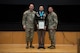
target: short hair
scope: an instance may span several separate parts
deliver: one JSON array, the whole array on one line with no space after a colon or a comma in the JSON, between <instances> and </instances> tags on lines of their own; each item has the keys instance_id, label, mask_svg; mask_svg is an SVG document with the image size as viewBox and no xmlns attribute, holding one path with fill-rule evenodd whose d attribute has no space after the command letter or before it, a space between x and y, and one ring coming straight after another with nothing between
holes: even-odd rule
<instances>
[{"instance_id":1,"label":"short hair","mask_svg":"<svg viewBox=\"0 0 80 53\"><path fill-rule=\"evenodd\" d=\"M38 5L41 6L45 6L43 5Z\"/></svg>"},{"instance_id":2,"label":"short hair","mask_svg":"<svg viewBox=\"0 0 80 53\"><path fill-rule=\"evenodd\" d=\"M34 3L29 3L29 7L31 4L34 5Z\"/></svg>"},{"instance_id":3,"label":"short hair","mask_svg":"<svg viewBox=\"0 0 80 53\"><path fill-rule=\"evenodd\" d=\"M40 5L39 8L41 7L45 8L44 7L43 5Z\"/></svg>"},{"instance_id":4,"label":"short hair","mask_svg":"<svg viewBox=\"0 0 80 53\"><path fill-rule=\"evenodd\" d=\"M51 7L53 10L53 7L51 6L48 7L49 9Z\"/></svg>"}]
</instances>

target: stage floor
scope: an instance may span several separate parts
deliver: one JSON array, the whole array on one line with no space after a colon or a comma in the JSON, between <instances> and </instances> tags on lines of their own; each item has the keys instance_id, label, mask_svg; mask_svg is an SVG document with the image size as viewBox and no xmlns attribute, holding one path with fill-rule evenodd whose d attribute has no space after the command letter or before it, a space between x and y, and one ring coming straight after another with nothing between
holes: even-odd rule
<instances>
[{"instance_id":1,"label":"stage floor","mask_svg":"<svg viewBox=\"0 0 80 53\"><path fill-rule=\"evenodd\" d=\"M56 45L56 49L49 49L47 48L49 45L50 44L46 44L45 47L46 49L37 49L38 45L36 44L34 44L35 48L33 49L29 48L29 49L24 48L26 47L26 44L0 44L0 53L77 53L77 45L63 44L58 44Z\"/></svg>"}]
</instances>

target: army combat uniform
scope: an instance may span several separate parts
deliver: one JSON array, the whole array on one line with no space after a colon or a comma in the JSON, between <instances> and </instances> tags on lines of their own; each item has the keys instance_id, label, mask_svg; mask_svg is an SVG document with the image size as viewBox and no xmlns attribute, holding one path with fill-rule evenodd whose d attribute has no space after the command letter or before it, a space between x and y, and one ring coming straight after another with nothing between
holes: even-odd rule
<instances>
[{"instance_id":1,"label":"army combat uniform","mask_svg":"<svg viewBox=\"0 0 80 53\"><path fill-rule=\"evenodd\" d=\"M25 24L26 28L25 30L26 32L26 41L28 46L28 42L30 42L31 45L29 46L32 46L33 37L34 33L34 23L35 13L37 12L34 11L30 12L32 11L28 10L24 12L22 22L23 27Z\"/></svg>"},{"instance_id":2,"label":"army combat uniform","mask_svg":"<svg viewBox=\"0 0 80 53\"><path fill-rule=\"evenodd\" d=\"M55 12L50 12L52 13L49 13L47 18L48 20L48 26L49 38L51 41L51 46L47 48L51 48L55 47L55 32L57 28L58 21L57 16Z\"/></svg>"}]
</instances>

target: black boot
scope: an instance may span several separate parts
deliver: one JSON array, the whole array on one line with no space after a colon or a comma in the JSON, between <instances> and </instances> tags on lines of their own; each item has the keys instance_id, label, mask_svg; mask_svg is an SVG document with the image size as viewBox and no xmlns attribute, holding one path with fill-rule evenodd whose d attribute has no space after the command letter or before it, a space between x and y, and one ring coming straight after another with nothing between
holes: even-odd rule
<instances>
[{"instance_id":1,"label":"black boot","mask_svg":"<svg viewBox=\"0 0 80 53\"><path fill-rule=\"evenodd\" d=\"M52 45L47 48L54 49L55 49L55 46L53 45Z\"/></svg>"},{"instance_id":2,"label":"black boot","mask_svg":"<svg viewBox=\"0 0 80 53\"><path fill-rule=\"evenodd\" d=\"M55 46L53 42L51 40L51 46L50 46L47 48L54 49L55 49Z\"/></svg>"},{"instance_id":3,"label":"black boot","mask_svg":"<svg viewBox=\"0 0 80 53\"><path fill-rule=\"evenodd\" d=\"M32 40L30 43L30 48L34 48L34 46L32 46Z\"/></svg>"},{"instance_id":4,"label":"black boot","mask_svg":"<svg viewBox=\"0 0 80 53\"><path fill-rule=\"evenodd\" d=\"M26 49L30 48L29 47L29 41L27 41L27 44Z\"/></svg>"}]
</instances>

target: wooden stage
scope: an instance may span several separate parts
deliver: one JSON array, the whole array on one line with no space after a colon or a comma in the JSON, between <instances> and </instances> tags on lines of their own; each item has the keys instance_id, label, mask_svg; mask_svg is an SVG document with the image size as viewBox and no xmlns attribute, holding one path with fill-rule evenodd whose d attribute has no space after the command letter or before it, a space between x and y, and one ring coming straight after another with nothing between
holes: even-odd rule
<instances>
[{"instance_id":1,"label":"wooden stage","mask_svg":"<svg viewBox=\"0 0 80 53\"><path fill-rule=\"evenodd\" d=\"M29 48L29 49L24 48L26 47L26 44L0 44L0 53L77 53L77 45L63 44L58 44L56 45L56 49L49 49L47 48L49 45L50 44L46 44L45 47L46 49L37 49L38 45L36 44L34 44L35 48L33 49Z\"/></svg>"}]
</instances>

